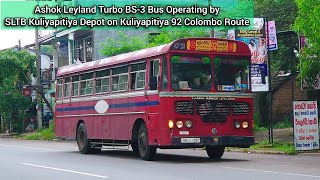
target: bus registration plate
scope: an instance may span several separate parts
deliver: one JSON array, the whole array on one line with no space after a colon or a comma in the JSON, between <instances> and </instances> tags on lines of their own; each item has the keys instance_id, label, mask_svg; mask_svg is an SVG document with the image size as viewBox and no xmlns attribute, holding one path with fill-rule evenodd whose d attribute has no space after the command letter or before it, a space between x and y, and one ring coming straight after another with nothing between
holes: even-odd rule
<instances>
[{"instance_id":1,"label":"bus registration plate","mask_svg":"<svg viewBox=\"0 0 320 180\"><path fill-rule=\"evenodd\" d=\"M181 143L200 143L200 138L181 138Z\"/></svg>"}]
</instances>

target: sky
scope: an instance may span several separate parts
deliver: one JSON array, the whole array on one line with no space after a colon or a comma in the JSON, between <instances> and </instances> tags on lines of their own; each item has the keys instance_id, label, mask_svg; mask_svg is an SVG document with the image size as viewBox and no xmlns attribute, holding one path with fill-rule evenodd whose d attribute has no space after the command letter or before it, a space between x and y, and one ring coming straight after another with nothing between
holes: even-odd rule
<instances>
[{"instance_id":1,"label":"sky","mask_svg":"<svg viewBox=\"0 0 320 180\"><path fill-rule=\"evenodd\" d=\"M33 30L0 30L0 50L12 47L18 44L19 38L21 42L21 46L23 46L34 43L35 41L35 31Z\"/></svg>"},{"instance_id":2,"label":"sky","mask_svg":"<svg viewBox=\"0 0 320 180\"><path fill-rule=\"evenodd\" d=\"M15 46L19 44L19 39L20 39L22 47L26 45L33 44L35 41L35 31L33 30L0 30L0 50L8 48ZM52 30L41 30L43 31L39 31L40 36L43 36L49 33L52 33Z\"/></svg>"}]
</instances>

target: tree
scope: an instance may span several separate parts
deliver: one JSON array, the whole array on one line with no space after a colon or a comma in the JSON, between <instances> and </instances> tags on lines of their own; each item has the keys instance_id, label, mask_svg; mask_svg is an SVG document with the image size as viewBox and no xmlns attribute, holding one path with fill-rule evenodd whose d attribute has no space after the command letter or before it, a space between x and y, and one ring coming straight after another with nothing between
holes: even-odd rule
<instances>
[{"instance_id":1,"label":"tree","mask_svg":"<svg viewBox=\"0 0 320 180\"><path fill-rule=\"evenodd\" d=\"M305 81L309 87L315 87L318 81L320 72L320 59L319 61L320 53L320 22L318 18L320 15L320 0L296 0L298 8L298 16L295 22L294 28L301 34L305 35L308 40L308 47L305 47L299 55L300 63L297 67L300 67L300 72L299 76L301 80Z\"/></svg>"},{"instance_id":2,"label":"tree","mask_svg":"<svg viewBox=\"0 0 320 180\"><path fill-rule=\"evenodd\" d=\"M286 31L291 29L294 23L297 16L297 8L296 4L294 0L255 0L255 17L260 17L267 18L267 20L274 20L276 24L276 28L278 32L281 31ZM272 51L273 55L271 66L271 70L274 72L283 71L287 71L291 69L290 64L290 59L288 53L290 51L290 47L293 43L286 37L282 37L278 36L278 51ZM295 38L294 45L297 41Z\"/></svg>"},{"instance_id":3,"label":"tree","mask_svg":"<svg viewBox=\"0 0 320 180\"><path fill-rule=\"evenodd\" d=\"M118 34L118 38L115 39L111 38L107 38L105 42L102 45L101 53L104 55L111 56L123 53L125 53L145 48L150 47L152 47L172 42L173 41L180 38L193 37L208 37L210 32L206 31L192 31L184 30L182 31L161 31L158 36L157 34L154 38L147 39L147 37L141 37L143 38L136 36L132 37L125 33L121 31Z\"/></svg>"},{"instance_id":4,"label":"tree","mask_svg":"<svg viewBox=\"0 0 320 180\"><path fill-rule=\"evenodd\" d=\"M32 55L26 51L18 51L8 50L6 51L1 51L0 54L0 109L0 113L1 119L5 120L8 128L9 124L17 132L22 132L24 119L27 118L26 112L31 105L31 99L23 96L22 93L22 86L25 84L30 84L31 80L31 75L35 73L35 67L34 63L37 57Z\"/></svg>"},{"instance_id":5,"label":"tree","mask_svg":"<svg viewBox=\"0 0 320 180\"><path fill-rule=\"evenodd\" d=\"M101 53L104 55L109 56L113 56L119 54L133 51L145 48L147 47L147 43L146 39L141 39L140 37L134 36L136 37L131 37L127 34L121 31L119 31L118 34L118 38L114 39L115 38L106 38L106 41L101 44L102 46Z\"/></svg>"},{"instance_id":6,"label":"tree","mask_svg":"<svg viewBox=\"0 0 320 180\"><path fill-rule=\"evenodd\" d=\"M159 35L158 35L149 43L148 47L152 47L160 45L169 43L173 41L181 38L196 37L209 37L209 31L197 30L191 30L193 31L187 30L184 30L180 31L161 31Z\"/></svg>"}]
</instances>

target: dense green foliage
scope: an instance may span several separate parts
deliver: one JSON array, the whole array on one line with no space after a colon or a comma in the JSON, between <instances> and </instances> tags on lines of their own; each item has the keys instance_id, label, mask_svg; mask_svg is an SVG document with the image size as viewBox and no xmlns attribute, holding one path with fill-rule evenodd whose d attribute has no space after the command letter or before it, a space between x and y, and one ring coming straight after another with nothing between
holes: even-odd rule
<instances>
[{"instance_id":1,"label":"dense green foliage","mask_svg":"<svg viewBox=\"0 0 320 180\"><path fill-rule=\"evenodd\" d=\"M300 77L306 82L309 87L313 87L316 85L320 70L320 63L319 59L320 55L320 38L319 34L320 30L320 23L319 19L320 15L320 0L296 0L298 8L298 16L295 23L295 29L301 34L305 35L308 40L308 47L304 48L302 52L301 52L299 56L300 62L299 66L301 69L300 73Z\"/></svg>"},{"instance_id":2,"label":"dense green foliage","mask_svg":"<svg viewBox=\"0 0 320 180\"><path fill-rule=\"evenodd\" d=\"M0 54L0 111L1 120L4 120L7 127L11 124L11 128L16 132L22 132L23 128L23 123L26 118L28 118L26 112L31 105L31 99L23 96L22 91L22 86L25 84L30 84L31 79L31 75L35 73L35 68L34 64L36 57L25 51L18 51L8 50L6 51L1 51Z\"/></svg>"},{"instance_id":3,"label":"dense green foliage","mask_svg":"<svg viewBox=\"0 0 320 180\"><path fill-rule=\"evenodd\" d=\"M209 36L209 33L204 31L189 31L183 30L185 31L163 31L154 37L147 40L137 36L132 37L127 34L124 32L120 31L118 34L118 38L114 39L115 38L107 38L105 42L102 45L101 53L107 56L111 56L119 54L133 51L145 48L152 47L172 42L173 41L180 38L193 37L200 37Z\"/></svg>"},{"instance_id":4,"label":"dense green foliage","mask_svg":"<svg viewBox=\"0 0 320 180\"><path fill-rule=\"evenodd\" d=\"M297 16L297 8L296 4L294 0L255 0L255 17L262 17L267 18L267 21L274 20L276 24L276 28L277 32L291 30ZM272 58L271 67L272 72L282 71L286 71L291 70L290 57L295 58L292 50L290 51L290 46L294 45L294 48L298 49L298 42L296 37L290 41L287 36L281 36L277 35L278 43L278 50L276 51L268 52L273 54Z\"/></svg>"},{"instance_id":5,"label":"dense green foliage","mask_svg":"<svg viewBox=\"0 0 320 180\"><path fill-rule=\"evenodd\" d=\"M147 43L146 40L139 38L141 37L136 36L132 37L127 34L124 32L120 31L119 33L118 31L118 37L117 39L111 38L106 38L106 41L103 43L102 44L101 54L109 56L111 56L119 54L133 51L145 48L147 47Z\"/></svg>"}]
</instances>

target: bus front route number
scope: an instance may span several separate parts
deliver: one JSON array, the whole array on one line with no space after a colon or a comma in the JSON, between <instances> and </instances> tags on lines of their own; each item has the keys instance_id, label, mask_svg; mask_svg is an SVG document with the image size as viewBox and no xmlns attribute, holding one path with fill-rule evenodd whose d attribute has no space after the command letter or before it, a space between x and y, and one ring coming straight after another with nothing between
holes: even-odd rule
<instances>
[{"instance_id":1,"label":"bus front route number","mask_svg":"<svg viewBox=\"0 0 320 180\"><path fill-rule=\"evenodd\" d=\"M181 143L200 143L200 138L181 138Z\"/></svg>"}]
</instances>

